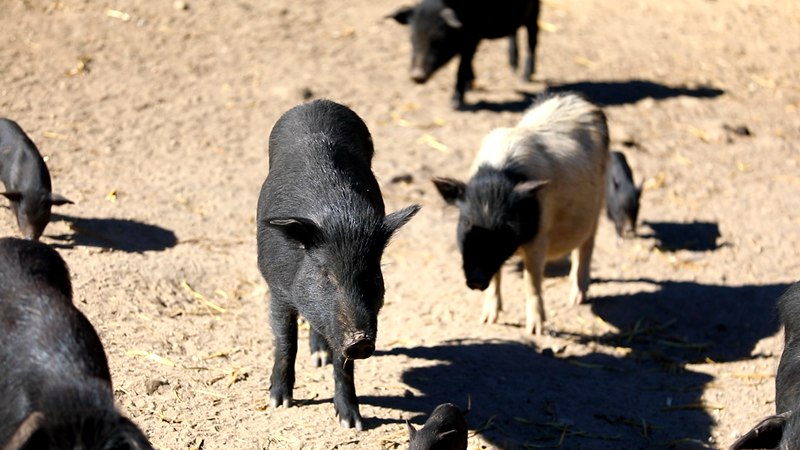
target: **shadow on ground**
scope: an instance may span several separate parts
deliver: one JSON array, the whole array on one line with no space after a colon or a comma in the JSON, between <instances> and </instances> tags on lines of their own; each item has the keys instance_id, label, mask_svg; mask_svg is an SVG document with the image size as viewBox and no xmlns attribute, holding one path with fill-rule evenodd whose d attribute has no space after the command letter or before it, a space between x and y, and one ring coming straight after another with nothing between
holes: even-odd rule
<instances>
[{"instance_id":1,"label":"shadow on ground","mask_svg":"<svg viewBox=\"0 0 800 450\"><path fill-rule=\"evenodd\" d=\"M130 252L161 251L175 246L178 242L177 238L173 231L154 225L148 224L133 220L108 218L89 218L75 217L58 214L52 214L52 221L62 220L68 223L73 233L65 235L49 235L48 237L58 242L52 246L59 248L71 248L78 246L99 247Z\"/></svg>"},{"instance_id":2,"label":"shadow on ground","mask_svg":"<svg viewBox=\"0 0 800 450\"><path fill-rule=\"evenodd\" d=\"M698 222L698 221L686 223L664 222L648 222L646 221L642 223L648 226L653 230L653 234L641 234L640 237L645 238L654 238L658 241L656 246L659 250L665 251L689 250L694 251L710 251L718 249L721 246L716 242L721 236L719 229L718 224L713 222Z\"/></svg>"},{"instance_id":3,"label":"shadow on ground","mask_svg":"<svg viewBox=\"0 0 800 450\"><path fill-rule=\"evenodd\" d=\"M724 94L723 90L707 86L701 86L694 88L682 86L670 86L650 81L633 79L625 81L592 81L563 84L552 84L548 83L546 91L553 92L576 92L581 94L593 103L602 106L608 106L632 104L647 98L662 100L675 97L714 98ZM485 110L499 112L505 111L522 112L529 106L538 93L520 92L522 98L516 101L494 102L482 101L463 107L467 111L474 111Z\"/></svg>"},{"instance_id":4,"label":"shadow on ground","mask_svg":"<svg viewBox=\"0 0 800 450\"><path fill-rule=\"evenodd\" d=\"M421 425L436 405L449 401L465 407L468 395L472 397L472 412L467 416L470 427L499 448L547 448L600 449L669 448L680 449L705 448L714 419L700 403L704 388L714 379L710 375L689 370L685 364L694 361L723 361L759 357L751 353L758 340L778 332L774 301L790 284L731 287L682 282L635 281L653 283L658 289L654 292L592 299L592 311L604 320L616 326L619 331L596 336L560 333L561 337L595 348L596 352L582 356L565 357L518 342L454 341L431 347L401 348L376 353L377 358L400 355L434 361L436 365L410 369L403 374L403 382L422 394L417 396L361 397L363 403L416 413L412 423ZM372 419L391 422L395 419Z\"/></svg>"}]
</instances>

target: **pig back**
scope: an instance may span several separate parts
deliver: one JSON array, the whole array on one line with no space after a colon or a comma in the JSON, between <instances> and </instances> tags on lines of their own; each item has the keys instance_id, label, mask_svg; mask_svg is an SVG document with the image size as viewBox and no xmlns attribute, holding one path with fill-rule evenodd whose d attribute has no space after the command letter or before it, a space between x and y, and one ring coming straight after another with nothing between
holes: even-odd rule
<instances>
[{"instance_id":1,"label":"pig back","mask_svg":"<svg viewBox=\"0 0 800 450\"><path fill-rule=\"evenodd\" d=\"M778 299L778 307L781 321L784 326L785 344L776 375L776 412L780 413L794 409L800 401L800 282L796 282Z\"/></svg>"},{"instance_id":2,"label":"pig back","mask_svg":"<svg viewBox=\"0 0 800 450\"><path fill-rule=\"evenodd\" d=\"M17 123L9 119L0 118L0 179L5 185L6 190L24 191L30 188L41 189L49 191L52 189L50 176L46 165L36 146Z\"/></svg>"}]
</instances>

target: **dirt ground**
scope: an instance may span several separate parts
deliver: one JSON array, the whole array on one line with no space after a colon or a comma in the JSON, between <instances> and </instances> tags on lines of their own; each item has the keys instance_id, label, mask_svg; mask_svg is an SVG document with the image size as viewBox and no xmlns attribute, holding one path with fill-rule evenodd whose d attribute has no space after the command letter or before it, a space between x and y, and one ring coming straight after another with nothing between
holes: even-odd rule
<instances>
[{"instance_id":1,"label":"dirt ground","mask_svg":"<svg viewBox=\"0 0 800 450\"><path fill-rule=\"evenodd\" d=\"M405 420L419 425L439 402L472 403L470 448L562 448L575 449L724 448L774 408L774 374L783 345L774 301L800 274L797 231L800 226L800 39L800 3L794 0L544 1L535 80L525 84L506 65L506 41L483 42L475 60L476 89L466 95L471 110L457 113L448 107L456 72L452 62L422 86L408 80L410 45L406 29L384 17L406 3L386 0L321 1L173 0L0 0L0 114L18 121L47 156L55 190L77 203L61 207L42 240L58 249L71 268L77 303L97 328L108 352L119 405L146 432L157 449L406 448ZM268 319L268 292L256 266L254 205L267 170L267 136L278 116L307 97L325 97L350 105L368 124L376 146L375 168L389 211L419 202L424 208L393 240L384 256L386 295L375 356L356 363L356 384L366 431L340 429L334 416L332 369L310 367L306 330L302 330L294 395L299 405L288 409L267 407L273 344ZM455 243L456 211L446 207L429 180L433 175L463 177L483 136L494 127L514 125L532 96L547 89L578 91L605 107L614 148L626 152L637 179L645 181L638 238L619 242L609 221L602 219L592 266L591 303L568 307L568 279L559 273L545 281L548 335L538 338L525 334L522 279L516 259L504 267L504 310L498 325L479 325L481 294L466 288ZM18 234L10 209L0 208L0 234Z\"/></svg>"}]
</instances>

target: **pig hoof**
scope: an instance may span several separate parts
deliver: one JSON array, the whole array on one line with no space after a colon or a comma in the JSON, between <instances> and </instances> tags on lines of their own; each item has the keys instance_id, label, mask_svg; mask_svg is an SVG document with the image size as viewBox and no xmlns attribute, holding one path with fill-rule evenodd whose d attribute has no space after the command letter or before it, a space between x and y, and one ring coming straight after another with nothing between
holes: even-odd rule
<instances>
[{"instance_id":1,"label":"pig hoof","mask_svg":"<svg viewBox=\"0 0 800 450\"><path fill-rule=\"evenodd\" d=\"M332 363L332 358L331 353L323 350L315 352L311 355L311 362L314 367L322 367L328 364Z\"/></svg>"},{"instance_id":2,"label":"pig hoof","mask_svg":"<svg viewBox=\"0 0 800 450\"><path fill-rule=\"evenodd\" d=\"M285 396L281 397L272 397L270 400L270 408L277 408L281 406L285 408L289 408L292 404L292 396Z\"/></svg>"},{"instance_id":3,"label":"pig hoof","mask_svg":"<svg viewBox=\"0 0 800 450\"><path fill-rule=\"evenodd\" d=\"M587 293L578 291L572 295L572 302L573 306L576 306L581 304L585 302L586 300L586 294Z\"/></svg>"},{"instance_id":4,"label":"pig hoof","mask_svg":"<svg viewBox=\"0 0 800 450\"><path fill-rule=\"evenodd\" d=\"M349 419L341 418L340 423L341 427L346 428L344 429L354 428L359 431L363 431L363 426L362 419L360 417Z\"/></svg>"}]
</instances>

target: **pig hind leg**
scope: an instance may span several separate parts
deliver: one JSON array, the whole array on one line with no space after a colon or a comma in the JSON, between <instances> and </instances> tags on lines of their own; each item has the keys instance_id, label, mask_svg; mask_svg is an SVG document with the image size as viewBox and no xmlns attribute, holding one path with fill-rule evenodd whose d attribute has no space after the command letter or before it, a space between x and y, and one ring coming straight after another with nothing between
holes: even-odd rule
<instances>
[{"instance_id":1,"label":"pig hind leg","mask_svg":"<svg viewBox=\"0 0 800 450\"><path fill-rule=\"evenodd\" d=\"M525 62L525 66L523 72L523 81L531 81L532 76L535 71L535 56L538 39L538 21L540 5L538 0L534 0L534 11L532 11L525 25L526 26L528 41L528 50Z\"/></svg>"},{"instance_id":2,"label":"pig hind leg","mask_svg":"<svg viewBox=\"0 0 800 450\"><path fill-rule=\"evenodd\" d=\"M577 263L572 265L570 272L571 288L570 298L573 305L578 305L586 301L588 288L591 280L590 273L591 261L594 245L595 234L593 231L583 244L572 252L572 261Z\"/></svg>"},{"instance_id":3,"label":"pig hind leg","mask_svg":"<svg viewBox=\"0 0 800 450\"><path fill-rule=\"evenodd\" d=\"M275 359L270 380L270 403L273 408L281 406L287 407L291 406L293 397L293 387L295 380L295 363L298 345L297 340L298 336L297 313L275 298L274 292L271 304L271 321L275 342Z\"/></svg>"},{"instance_id":4,"label":"pig hind leg","mask_svg":"<svg viewBox=\"0 0 800 450\"><path fill-rule=\"evenodd\" d=\"M525 287L526 309L526 331L531 334L542 335L543 331L543 324L546 319L544 308L544 302L542 294L542 285L546 260L547 242L546 238L539 236L523 248L523 256L525 269L523 282Z\"/></svg>"},{"instance_id":5,"label":"pig hind leg","mask_svg":"<svg viewBox=\"0 0 800 450\"><path fill-rule=\"evenodd\" d=\"M355 389L354 378L354 364L353 360L348 360L344 356L337 352L335 355L333 363L335 387L334 402L336 413L343 428L351 428L355 427L359 431L363 430L362 418L359 412L359 407Z\"/></svg>"},{"instance_id":6,"label":"pig hind leg","mask_svg":"<svg viewBox=\"0 0 800 450\"><path fill-rule=\"evenodd\" d=\"M311 362L314 367L320 367L332 363L332 352L327 342L323 336L312 327L309 333L309 344L311 355Z\"/></svg>"},{"instance_id":7,"label":"pig hind leg","mask_svg":"<svg viewBox=\"0 0 800 450\"><path fill-rule=\"evenodd\" d=\"M481 323L496 323L498 319L499 313L502 309L501 286L501 277L502 267L500 267L492 278L486 291L481 319Z\"/></svg>"}]
</instances>

